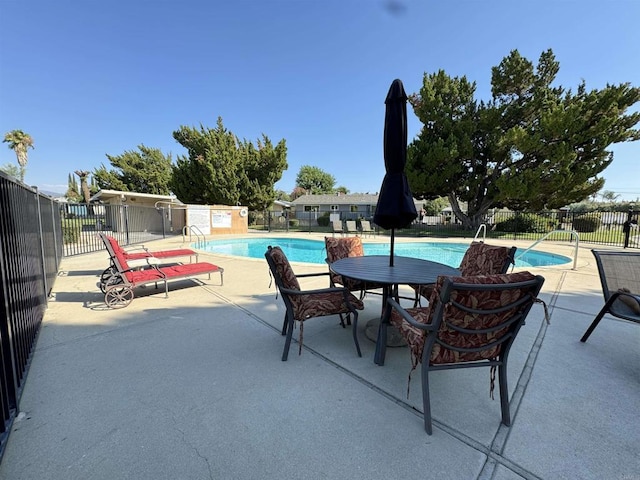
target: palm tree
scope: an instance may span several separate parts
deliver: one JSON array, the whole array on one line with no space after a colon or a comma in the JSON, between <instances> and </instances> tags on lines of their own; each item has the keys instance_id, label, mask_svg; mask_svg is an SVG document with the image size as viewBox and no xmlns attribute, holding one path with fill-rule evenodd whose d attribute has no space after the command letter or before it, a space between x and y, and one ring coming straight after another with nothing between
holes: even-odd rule
<instances>
[{"instance_id":1,"label":"palm tree","mask_svg":"<svg viewBox=\"0 0 640 480\"><path fill-rule=\"evenodd\" d=\"M5 134L3 143L8 143L8 147L14 151L17 157L18 162L20 166L20 180L24 181L25 170L28 158L28 148L34 148L34 142L31 136L21 130L13 130Z\"/></svg>"},{"instance_id":2,"label":"palm tree","mask_svg":"<svg viewBox=\"0 0 640 480\"><path fill-rule=\"evenodd\" d=\"M82 195L86 204L89 204L90 194L90 190L88 184L88 177L91 172L89 171L76 170L74 173L80 178L81 185L80 187Z\"/></svg>"}]
</instances>

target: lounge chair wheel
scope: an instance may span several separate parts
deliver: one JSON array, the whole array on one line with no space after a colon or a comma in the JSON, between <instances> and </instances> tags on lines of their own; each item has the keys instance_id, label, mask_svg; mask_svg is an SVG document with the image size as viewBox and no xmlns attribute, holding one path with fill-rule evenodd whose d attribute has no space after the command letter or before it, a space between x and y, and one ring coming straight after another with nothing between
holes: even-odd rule
<instances>
[{"instance_id":1,"label":"lounge chair wheel","mask_svg":"<svg viewBox=\"0 0 640 480\"><path fill-rule=\"evenodd\" d=\"M116 283L121 283L122 280L117 273L117 271L112 265L102 272L100 279L100 288L102 293L106 293L106 287L111 284ZM113 281L115 277L120 280L115 282Z\"/></svg>"},{"instance_id":2,"label":"lounge chair wheel","mask_svg":"<svg viewBox=\"0 0 640 480\"><path fill-rule=\"evenodd\" d=\"M133 290L130 286L109 286L105 294L105 301L106 305L110 308L123 308L129 305L132 301L134 297Z\"/></svg>"}]
</instances>

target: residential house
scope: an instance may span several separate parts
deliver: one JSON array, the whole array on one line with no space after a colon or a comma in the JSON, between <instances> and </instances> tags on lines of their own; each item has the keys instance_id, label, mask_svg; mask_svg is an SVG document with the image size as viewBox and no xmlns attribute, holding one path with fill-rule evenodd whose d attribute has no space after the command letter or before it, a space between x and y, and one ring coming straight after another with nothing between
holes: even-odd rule
<instances>
[{"instance_id":1,"label":"residential house","mask_svg":"<svg viewBox=\"0 0 640 480\"><path fill-rule=\"evenodd\" d=\"M312 221L328 213L332 220L354 220L361 219L372 220L375 212L378 199L378 194L353 194L333 193L335 194L305 195L299 197L292 202L292 214L298 219L303 222L307 220ZM413 199L418 213L422 207L422 200Z\"/></svg>"}]
</instances>

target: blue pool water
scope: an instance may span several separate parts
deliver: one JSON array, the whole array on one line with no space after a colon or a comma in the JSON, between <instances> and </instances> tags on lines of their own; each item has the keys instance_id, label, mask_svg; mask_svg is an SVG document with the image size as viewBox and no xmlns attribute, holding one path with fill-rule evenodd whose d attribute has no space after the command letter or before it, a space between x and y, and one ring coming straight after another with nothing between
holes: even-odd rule
<instances>
[{"instance_id":1,"label":"blue pool water","mask_svg":"<svg viewBox=\"0 0 640 480\"><path fill-rule=\"evenodd\" d=\"M326 254L323 241L317 240L294 238L266 238L247 238L216 240L207 242L204 247L197 246L202 250L214 253L262 259L269 245L281 247L290 261L321 264L325 263ZM394 247L395 255L419 258L435 261L457 268L460 264L463 256L469 245L468 243L396 242ZM536 267L558 265L570 262L570 258L560 255L532 250L516 260L516 267ZM386 243L368 243L364 242L365 255L389 255L390 245Z\"/></svg>"}]
</instances>

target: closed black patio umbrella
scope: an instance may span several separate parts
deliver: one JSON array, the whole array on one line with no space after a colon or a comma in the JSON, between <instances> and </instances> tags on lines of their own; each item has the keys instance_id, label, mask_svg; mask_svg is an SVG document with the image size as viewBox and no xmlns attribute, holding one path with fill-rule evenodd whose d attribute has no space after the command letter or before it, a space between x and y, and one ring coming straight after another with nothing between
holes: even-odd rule
<instances>
[{"instance_id":1,"label":"closed black patio umbrella","mask_svg":"<svg viewBox=\"0 0 640 480\"><path fill-rule=\"evenodd\" d=\"M395 228L407 227L418 215L404 170L406 162L407 146L407 113L406 109L407 97L401 80L397 79L392 82L385 101L386 106L384 134L384 157L386 173L383 180L374 217L374 223L386 229L391 229L390 260L390 266L393 266Z\"/></svg>"}]
</instances>

